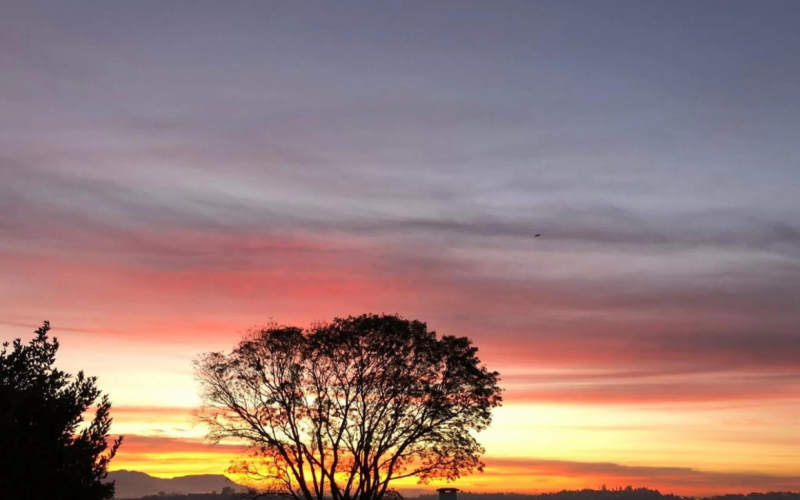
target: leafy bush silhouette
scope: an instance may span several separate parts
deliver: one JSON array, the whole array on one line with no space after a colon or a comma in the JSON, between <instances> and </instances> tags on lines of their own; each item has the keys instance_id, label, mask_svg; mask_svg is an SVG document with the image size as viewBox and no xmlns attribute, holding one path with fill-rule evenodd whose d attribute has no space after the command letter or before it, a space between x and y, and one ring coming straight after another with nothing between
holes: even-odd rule
<instances>
[{"instance_id":1,"label":"leafy bush silhouette","mask_svg":"<svg viewBox=\"0 0 800 500\"><path fill-rule=\"evenodd\" d=\"M53 367L59 346L57 338L49 339L50 324L46 321L27 346L17 339L12 344L4 343L0 356L0 475L0 488L3 498L17 499L68 500L99 500L113 498L115 484L103 482L107 475L109 463L116 453L122 441L122 436L108 446L108 435L111 423L109 398L96 387L96 377L86 377L82 371L74 377ZM88 425L83 425L83 414L99 399L94 418Z\"/></svg>"}]
</instances>

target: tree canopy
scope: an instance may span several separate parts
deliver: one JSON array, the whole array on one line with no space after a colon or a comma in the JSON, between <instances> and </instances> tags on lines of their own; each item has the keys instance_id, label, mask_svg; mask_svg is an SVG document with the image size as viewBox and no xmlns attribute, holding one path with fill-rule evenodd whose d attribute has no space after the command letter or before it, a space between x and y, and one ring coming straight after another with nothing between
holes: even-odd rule
<instances>
[{"instance_id":1,"label":"tree canopy","mask_svg":"<svg viewBox=\"0 0 800 500\"><path fill-rule=\"evenodd\" d=\"M49 322L45 321L42 327L36 330L34 339L26 346L19 338L11 344L5 343L0 354L0 468L0 491L4 498L63 500L98 500L112 498L114 494L114 483L104 483L109 463L122 442L121 436L108 447L108 435L112 419L110 415L111 402L97 389L95 377L86 377L82 371L74 377L53 367L59 346L57 338L48 339ZM99 399L93 420L85 425L83 415Z\"/></svg>"},{"instance_id":2,"label":"tree canopy","mask_svg":"<svg viewBox=\"0 0 800 500\"><path fill-rule=\"evenodd\" d=\"M366 315L313 325L308 329L274 324L250 333L228 354L217 352L204 354L196 362L196 374L201 386L202 406L195 415L208 426L211 440L233 438L248 443L250 455L231 469L265 481L271 489L302 500L321 500L329 495L334 500L380 500L394 495L390 487L391 480L415 476L421 483L434 479L453 480L483 467L480 457L484 450L473 435L490 425L492 409L502 404L497 372L489 371L477 358L477 348L466 337L444 336L440 338L422 322L406 320L396 315Z\"/></svg>"}]
</instances>

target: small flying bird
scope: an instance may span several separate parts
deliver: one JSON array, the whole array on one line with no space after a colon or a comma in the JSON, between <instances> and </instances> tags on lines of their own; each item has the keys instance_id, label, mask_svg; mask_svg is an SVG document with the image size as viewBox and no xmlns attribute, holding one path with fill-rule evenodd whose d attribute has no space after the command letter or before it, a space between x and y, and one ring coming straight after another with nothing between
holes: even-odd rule
<instances>
[{"instance_id":1,"label":"small flying bird","mask_svg":"<svg viewBox=\"0 0 800 500\"><path fill-rule=\"evenodd\" d=\"M540 234L535 234L535 237L539 237L542 235Z\"/></svg>"}]
</instances>

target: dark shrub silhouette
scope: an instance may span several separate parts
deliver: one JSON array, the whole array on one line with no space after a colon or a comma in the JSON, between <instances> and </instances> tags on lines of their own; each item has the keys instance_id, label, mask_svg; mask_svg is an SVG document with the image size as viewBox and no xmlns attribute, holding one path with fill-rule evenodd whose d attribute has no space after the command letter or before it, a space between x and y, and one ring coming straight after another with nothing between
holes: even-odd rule
<instances>
[{"instance_id":1,"label":"dark shrub silhouette","mask_svg":"<svg viewBox=\"0 0 800 500\"><path fill-rule=\"evenodd\" d=\"M108 434L111 423L109 399L96 387L96 379L80 372L74 377L53 367L59 346L58 339L48 339L49 322L45 322L28 345L23 345L20 339L4 344L0 356L0 490L3 498L17 499L76 500L98 500L111 498L114 494L114 483L103 483L109 463L122 441L121 437L108 447ZM93 421L82 427L84 413L99 399Z\"/></svg>"},{"instance_id":2,"label":"dark shrub silhouette","mask_svg":"<svg viewBox=\"0 0 800 500\"><path fill-rule=\"evenodd\" d=\"M196 372L202 387L203 406L196 416L210 427L210 439L235 438L249 442L252 455L232 470L264 479L270 491L305 500L380 500L394 495L388 486L392 480L413 476L424 482L434 478L454 479L483 467L480 457L484 450L470 432L484 429L491 423L491 410L502 402L497 373L482 367L469 338L446 336L439 339L423 322L409 321L395 315L363 315L315 325L308 329L274 325L248 335L230 354L208 353L196 362Z\"/></svg>"}]
</instances>

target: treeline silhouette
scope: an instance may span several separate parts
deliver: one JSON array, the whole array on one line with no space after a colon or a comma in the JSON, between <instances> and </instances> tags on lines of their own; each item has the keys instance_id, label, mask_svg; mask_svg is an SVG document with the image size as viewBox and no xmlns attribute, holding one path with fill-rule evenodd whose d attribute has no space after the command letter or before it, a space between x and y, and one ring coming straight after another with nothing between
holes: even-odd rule
<instances>
[{"instance_id":1,"label":"treeline silhouette","mask_svg":"<svg viewBox=\"0 0 800 500\"><path fill-rule=\"evenodd\" d=\"M682 496L671 494L663 494L657 490L646 488L634 488L629 486L624 488L609 489L605 488L598 489L564 490L557 492L533 494L507 493L484 493L458 492L458 500L691 500L699 497ZM767 493L731 494L703 497L709 500L800 500L800 492L771 492ZM414 500L438 500L438 493L416 496Z\"/></svg>"},{"instance_id":2,"label":"treeline silhouette","mask_svg":"<svg viewBox=\"0 0 800 500\"><path fill-rule=\"evenodd\" d=\"M663 494L656 490L645 488L634 488L629 486L625 488L609 489L587 489L535 494L503 493L482 493L458 492L458 500L692 500L699 497L682 496L671 494ZM137 500L222 500L248 500L254 498L253 493L218 494L216 493L202 494L175 495L169 494L152 495L143 497ZM730 494L702 497L708 500L800 500L800 492L771 492L767 493ZM409 498L416 500L438 500L438 494L432 493ZM261 495L261 499L273 498L275 500L286 498L277 495L273 497Z\"/></svg>"}]
</instances>

